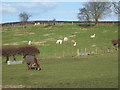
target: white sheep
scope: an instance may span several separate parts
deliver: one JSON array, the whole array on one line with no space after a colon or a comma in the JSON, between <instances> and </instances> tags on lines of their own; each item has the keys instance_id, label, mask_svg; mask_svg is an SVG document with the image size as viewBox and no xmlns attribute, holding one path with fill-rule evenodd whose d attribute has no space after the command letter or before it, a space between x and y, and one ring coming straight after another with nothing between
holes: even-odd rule
<instances>
[{"instance_id":1,"label":"white sheep","mask_svg":"<svg viewBox=\"0 0 120 90\"><path fill-rule=\"evenodd\" d=\"M33 43L30 41L29 40L28 45L31 45Z\"/></svg>"},{"instance_id":2,"label":"white sheep","mask_svg":"<svg viewBox=\"0 0 120 90\"><path fill-rule=\"evenodd\" d=\"M64 37L64 41L68 41L68 38L66 37Z\"/></svg>"},{"instance_id":3,"label":"white sheep","mask_svg":"<svg viewBox=\"0 0 120 90\"><path fill-rule=\"evenodd\" d=\"M94 35L91 35L91 38L94 38L95 37L95 33Z\"/></svg>"},{"instance_id":4,"label":"white sheep","mask_svg":"<svg viewBox=\"0 0 120 90\"><path fill-rule=\"evenodd\" d=\"M41 24L39 23L38 21L37 25Z\"/></svg>"},{"instance_id":5,"label":"white sheep","mask_svg":"<svg viewBox=\"0 0 120 90\"><path fill-rule=\"evenodd\" d=\"M39 23L35 23L34 26L41 24L38 22Z\"/></svg>"},{"instance_id":6,"label":"white sheep","mask_svg":"<svg viewBox=\"0 0 120 90\"><path fill-rule=\"evenodd\" d=\"M76 42L72 45L75 46L76 46Z\"/></svg>"},{"instance_id":7,"label":"white sheep","mask_svg":"<svg viewBox=\"0 0 120 90\"><path fill-rule=\"evenodd\" d=\"M56 44L62 44L62 40L57 40Z\"/></svg>"},{"instance_id":8,"label":"white sheep","mask_svg":"<svg viewBox=\"0 0 120 90\"><path fill-rule=\"evenodd\" d=\"M70 41L73 43L73 46L76 46L76 44L75 40Z\"/></svg>"},{"instance_id":9,"label":"white sheep","mask_svg":"<svg viewBox=\"0 0 120 90\"><path fill-rule=\"evenodd\" d=\"M38 24L36 23L33 25L36 26Z\"/></svg>"}]
</instances>

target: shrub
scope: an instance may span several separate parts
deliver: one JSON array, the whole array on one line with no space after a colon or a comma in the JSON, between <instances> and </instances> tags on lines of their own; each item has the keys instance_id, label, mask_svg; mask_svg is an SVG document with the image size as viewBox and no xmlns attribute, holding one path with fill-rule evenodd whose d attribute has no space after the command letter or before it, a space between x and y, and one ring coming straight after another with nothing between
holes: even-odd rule
<instances>
[{"instance_id":1,"label":"shrub","mask_svg":"<svg viewBox=\"0 0 120 90\"><path fill-rule=\"evenodd\" d=\"M35 48L37 47L31 46L27 46L23 47L20 47L19 50L19 54L24 56L23 57L24 59L26 55L35 55L40 53L39 49Z\"/></svg>"},{"instance_id":2,"label":"shrub","mask_svg":"<svg viewBox=\"0 0 120 90\"><path fill-rule=\"evenodd\" d=\"M9 47L5 48L7 47L2 48L2 56L5 57L6 57L6 64L7 62L8 61L10 56L13 56L14 60L16 60L15 56L18 55L23 55L23 59L26 55L35 55L40 53L39 49L35 48L37 47L31 46L26 46L22 47L18 47L20 48L13 47Z\"/></svg>"}]
</instances>

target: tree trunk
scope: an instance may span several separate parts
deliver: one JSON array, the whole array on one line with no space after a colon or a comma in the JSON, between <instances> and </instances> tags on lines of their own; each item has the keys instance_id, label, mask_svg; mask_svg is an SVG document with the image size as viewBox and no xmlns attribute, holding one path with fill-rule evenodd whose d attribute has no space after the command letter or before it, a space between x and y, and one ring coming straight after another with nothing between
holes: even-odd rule
<instances>
[{"instance_id":1,"label":"tree trunk","mask_svg":"<svg viewBox=\"0 0 120 90\"><path fill-rule=\"evenodd\" d=\"M7 62L8 60L9 62L9 56L6 56L6 64Z\"/></svg>"},{"instance_id":2,"label":"tree trunk","mask_svg":"<svg viewBox=\"0 0 120 90\"><path fill-rule=\"evenodd\" d=\"M98 23L98 19L95 19L95 25L99 24Z\"/></svg>"}]
</instances>

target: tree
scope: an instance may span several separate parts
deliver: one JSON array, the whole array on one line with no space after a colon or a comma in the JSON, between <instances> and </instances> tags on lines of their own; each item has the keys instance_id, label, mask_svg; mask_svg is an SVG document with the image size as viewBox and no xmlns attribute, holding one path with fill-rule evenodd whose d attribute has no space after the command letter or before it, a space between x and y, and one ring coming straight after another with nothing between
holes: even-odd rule
<instances>
[{"instance_id":1,"label":"tree","mask_svg":"<svg viewBox=\"0 0 120 90\"><path fill-rule=\"evenodd\" d=\"M55 23L56 19L54 17L53 21L53 25L57 24Z\"/></svg>"},{"instance_id":2,"label":"tree","mask_svg":"<svg viewBox=\"0 0 120 90\"><path fill-rule=\"evenodd\" d=\"M88 22L90 26L90 21L91 17L90 19L91 15L90 12L85 8L81 8L83 9L79 9L78 18L79 20L84 21L88 21Z\"/></svg>"},{"instance_id":3,"label":"tree","mask_svg":"<svg viewBox=\"0 0 120 90\"><path fill-rule=\"evenodd\" d=\"M95 24L97 24L99 19L102 19L103 17L104 16L110 13L111 13L111 8L110 10L111 4L110 2L88 2L84 4L85 8L87 11L88 13L89 11L88 15L89 14L90 17L91 15L91 19L92 17L94 21L95 19Z\"/></svg>"},{"instance_id":4,"label":"tree","mask_svg":"<svg viewBox=\"0 0 120 90\"><path fill-rule=\"evenodd\" d=\"M22 13L21 14L20 12L19 17L23 25L23 29L24 27L24 25L32 15L29 14L25 12Z\"/></svg>"},{"instance_id":5,"label":"tree","mask_svg":"<svg viewBox=\"0 0 120 90\"><path fill-rule=\"evenodd\" d=\"M120 5L119 7L120 3L120 2L113 2L114 7L114 11L115 13L120 15Z\"/></svg>"}]
</instances>

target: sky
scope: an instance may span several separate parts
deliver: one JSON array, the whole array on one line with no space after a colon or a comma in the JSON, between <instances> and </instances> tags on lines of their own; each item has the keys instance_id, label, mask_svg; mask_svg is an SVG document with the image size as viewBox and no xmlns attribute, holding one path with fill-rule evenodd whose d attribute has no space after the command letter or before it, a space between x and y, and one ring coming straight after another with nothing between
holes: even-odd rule
<instances>
[{"instance_id":1,"label":"sky","mask_svg":"<svg viewBox=\"0 0 120 90\"><path fill-rule=\"evenodd\" d=\"M78 12L79 14L79 9L83 7L84 2L3 2L1 3L0 3L2 7L0 7L0 12L2 12L0 16L2 15L2 19L0 23L14 22L18 22L20 21L19 14L23 12L27 12L27 13L32 15L32 17L30 17L29 21L42 20L53 20L54 18L58 21L78 21L79 19L77 17ZM116 21L118 20L118 16L113 13L111 13L111 14L105 17L103 17L105 18L100 20L102 21Z\"/></svg>"}]
</instances>

